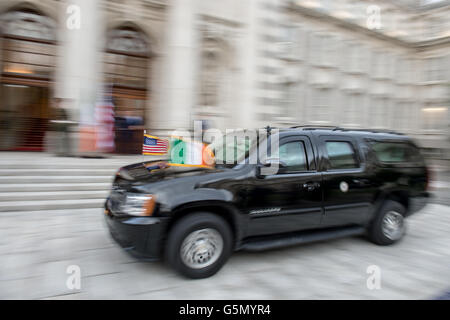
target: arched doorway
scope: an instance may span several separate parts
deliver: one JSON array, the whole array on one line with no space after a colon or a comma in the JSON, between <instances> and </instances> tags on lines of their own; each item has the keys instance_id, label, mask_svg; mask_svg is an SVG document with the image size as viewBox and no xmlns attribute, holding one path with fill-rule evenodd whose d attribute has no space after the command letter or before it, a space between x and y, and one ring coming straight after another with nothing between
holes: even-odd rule
<instances>
[{"instance_id":1,"label":"arched doorway","mask_svg":"<svg viewBox=\"0 0 450 320\"><path fill-rule=\"evenodd\" d=\"M43 151L45 133L48 128L50 90L55 64L56 47L55 22L48 17L33 9L24 8L9 11L0 15L1 36L1 67L0 90L0 117L1 121L0 130L1 141L0 150Z\"/></svg>"},{"instance_id":2,"label":"arched doorway","mask_svg":"<svg viewBox=\"0 0 450 320\"><path fill-rule=\"evenodd\" d=\"M146 120L146 105L149 98L148 90L149 82L150 45L147 37L141 31L136 28L128 26L124 26L108 31L107 42L105 57L105 82L112 86L112 92L115 115L115 144L117 153L133 153L138 154L142 152L143 131Z\"/></svg>"}]
</instances>

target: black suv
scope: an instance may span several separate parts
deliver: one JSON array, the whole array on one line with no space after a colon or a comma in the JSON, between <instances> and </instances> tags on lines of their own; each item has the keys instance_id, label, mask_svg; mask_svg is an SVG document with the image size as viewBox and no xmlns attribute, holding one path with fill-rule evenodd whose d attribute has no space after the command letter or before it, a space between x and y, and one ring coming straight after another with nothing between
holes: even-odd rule
<instances>
[{"instance_id":1,"label":"black suv","mask_svg":"<svg viewBox=\"0 0 450 320\"><path fill-rule=\"evenodd\" d=\"M248 148L243 160L235 164L217 165L213 168L183 167L172 166L164 161L143 162L121 168L117 173L109 196L105 204L105 218L113 238L123 247L141 258L152 260L163 257L177 270L187 277L196 278L209 277L218 271L233 251L240 250L256 251L345 236L364 234L377 245L389 245L399 240L405 232L405 217L421 209L426 204L427 196L428 172L418 148L408 137L397 133L366 130L348 130L340 128L296 127L278 130L279 143L278 172L262 176L261 170L273 163L273 159L258 159L256 165L244 160L258 149L259 143ZM266 142L274 138L269 133Z\"/></svg>"}]
</instances>

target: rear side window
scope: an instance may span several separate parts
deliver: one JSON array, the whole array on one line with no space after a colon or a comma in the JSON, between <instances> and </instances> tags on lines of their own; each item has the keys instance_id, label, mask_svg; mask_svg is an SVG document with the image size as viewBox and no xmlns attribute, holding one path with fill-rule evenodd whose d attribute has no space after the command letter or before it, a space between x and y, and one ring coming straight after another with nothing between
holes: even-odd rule
<instances>
[{"instance_id":1,"label":"rear side window","mask_svg":"<svg viewBox=\"0 0 450 320\"><path fill-rule=\"evenodd\" d=\"M385 163L406 163L421 162L421 156L417 148L407 143L385 142L375 142L372 144L372 148L378 160L379 161Z\"/></svg>"},{"instance_id":2,"label":"rear side window","mask_svg":"<svg viewBox=\"0 0 450 320\"><path fill-rule=\"evenodd\" d=\"M346 169L357 168L359 167L354 148L349 142L343 141L325 141L329 162L329 169Z\"/></svg>"}]
</instances>

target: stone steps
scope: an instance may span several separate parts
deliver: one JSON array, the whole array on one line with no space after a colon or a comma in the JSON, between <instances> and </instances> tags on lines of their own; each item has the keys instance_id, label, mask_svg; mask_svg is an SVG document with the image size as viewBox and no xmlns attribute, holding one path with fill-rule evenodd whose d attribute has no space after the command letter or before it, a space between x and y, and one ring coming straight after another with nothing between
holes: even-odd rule
<instances>
[{"instance_id":1,"label":"stone steps","mask_svg":"<svg viewBox=\"0 0 450 320\"><path fill-rule=\"evenodd\" d=\"M8 212L37 212L41 211L50 212L57 210L71 210L101 208L109 192L114 175L120 167L137 162L154 160L162 157L157 157L137 155L126 156L116 155L109 155L105 158L56 157L47 153L17 152L0 152L0 210L4 215Z\"/></svg>"},{"instance_id":2,"label":"stone steps","mask_svg":"<svg viewBox=\"0 0 450 320\"><path fill-rule=\"evenodd\" d=\"M25 211L59 210L81 209L86 208L101 208L105 200L104 197L100 199L82 199L60 200L41 200L19 201L10 201L0 202L0 212Z\"/></svg>"},{"instance_id":3,"label":"stone steps","mask_svg":"<svg viewBox=\"0 0 450 320\"><path fill-rule=\"evenodd\" d=\"M115 163L105 162L107 163L96 162L90 163L92 162L60 162L56 163L49 161L41 162L43 163L24 161L16 161L12 162L0 162L0 170L60 170L81 169L85 169L96 170L100 169L117 170L121 167L134 162L119 162Z\"/></svg>"},{"instance_id":4,"label":"stone steps","mask_svg":"<svg viewBox=\"0 0 450 320\"><path fill-rule=\"evenodd\" d=\"M37 175L31 176L0 176L0 185L3 184L49 184L56 183L54 184L85 183L111 183L113 179L113 175L100 176L94 175L65 176L39 176Z\"/></svg>"},{"instance_id":5,"label":"stone steps","mask_svg":"<svg viewBox=\"0 0 450 320\"><path fill-rule=\"evenodd\" d=\"M13 176L17 177L18 176L110 176L114 175L117 170L117 168L112 169L108 168L73 168L69 169L65 168L54 168L52 169L48 168L30 169L26 167L24 168L10 169L0 169L0 177Z\"/></svg>"},{"instance_id":6,"label":"stone steps","mask_svg":"<svg viewBox=\"0 0 450 320\"><path fill-rule=\"evenodd\" d=\"M111 183L109 182L103 182L99 183L39 183L29 184L31 183L23 184L18 183L10 184L0 184L0 192L43 192L72 191L109 190Z\"/></svg>"},{"instance_id":7,"label":"stone steps","mask_svg":"<svg viewBox=\"0 0 450 320\"><path fill-rule=\"evenodd\" d=\"M39 201L43 199L48 200L68 200L91 199L105 199L108 194L108 190L94 190L72 191L61 191L57 191L21 192L0 192L0 202L27 201Z\"/></svg>"}]
</instances>

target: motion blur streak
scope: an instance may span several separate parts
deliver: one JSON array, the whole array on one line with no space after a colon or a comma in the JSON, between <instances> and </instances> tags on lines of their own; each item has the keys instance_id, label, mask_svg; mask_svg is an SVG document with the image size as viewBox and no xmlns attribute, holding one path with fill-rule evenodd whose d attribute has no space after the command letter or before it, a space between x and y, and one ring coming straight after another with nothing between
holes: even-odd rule
<instances>
[{"instance_id":1,"label":"motion blur streak","mask_svg":"<svg viewBox=\"0 0 450 320\"><path fill-rule=\"evenodd\" d=\"M448 276L449 254L448 250L450 169L450 1L446 0L225 0L1 0L0 9L0 298L96 298L100 297L191 298L193 292L202 292L204 298L237 298L236 292L242 292L240 298L437 298L449 290ZM214 278L215 288L197 283L192 288L158 264L146 264L130 260L108 238L98 216L115 172L120 166L156 157L142 155L144 133L165 140L174 129L192 133L195 120L201 121L204 130L217 129L280 127L307 125L394 130L413 137L425 155L431 172L430 187L435 196L431 204L411 220L411 230L418 230L396 247L378 248L364 242L349 243L344 239L329 246L318 244L269 253L250 259L244 253L233 257L225 270ZM373 263L381 268L381 290L365 289L367 267ZM67 268L72 265L81 267L81 289L72 291L66 287Z\"/></svg>"}]
</instances>

